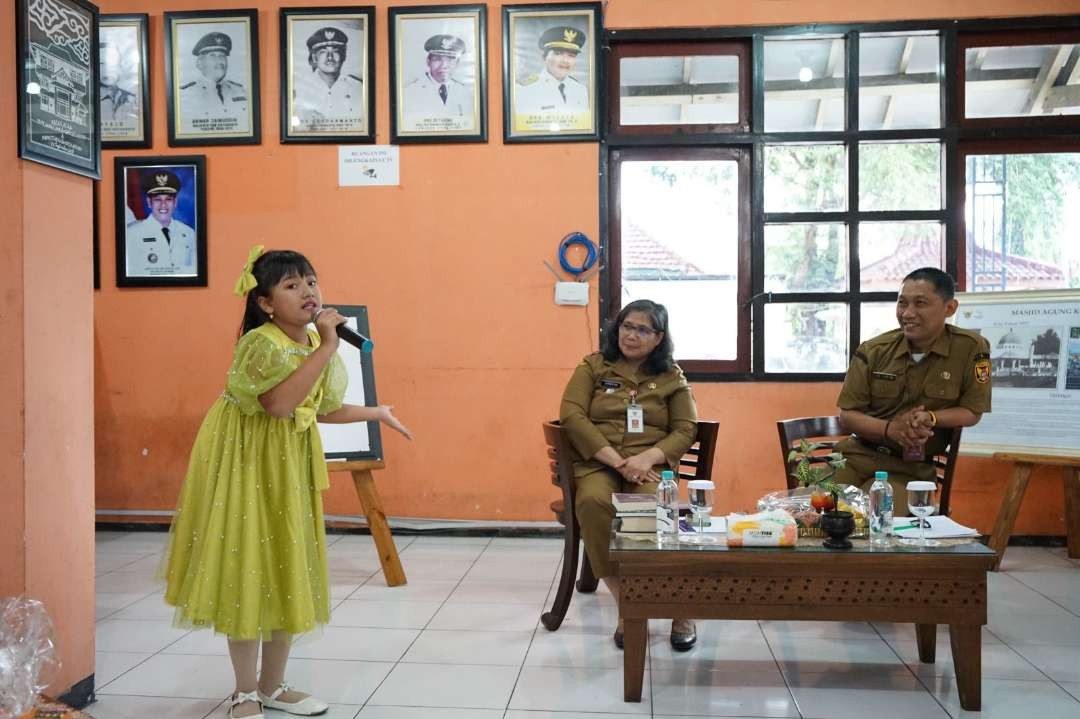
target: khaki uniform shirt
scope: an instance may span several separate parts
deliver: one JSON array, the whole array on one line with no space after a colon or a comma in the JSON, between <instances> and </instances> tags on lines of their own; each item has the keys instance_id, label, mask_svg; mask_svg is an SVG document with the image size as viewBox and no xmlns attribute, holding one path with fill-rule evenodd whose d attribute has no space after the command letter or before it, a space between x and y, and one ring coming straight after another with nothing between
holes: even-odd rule
<instances>
[{"instance_id":1,"label":"khaki uniform shirt","mask_svg":"<svg viewBox=\"0 0 1080 719\"><path fill-rule=\"evenodd\" d=\"M987 340L977 333L948 324L920 362L915 362L902 329L892 330L860 344L852 360L836 405L843 410L856 410L875 418L889 419L919 404L932 411L962 406L977 414L991 411L991 394L989 348ZM927 445L927 456L943 451L951 430L937 430ZM873 450L854 439L846 439L837 445L843 454L873 454ZM894 443L887 442L898 462L902 449Z\"/></svg>"},{"instance_id":2,"label":"khaki uniform shirt","mask_svg":"<svg viewBox=\"0 0 1080 719\"><path fill-rule=\"evenodd\" d=\"M560 410L560 421L567 429L571 443L583 461L575 462L575 476L579 477L607 466L590 458L605 446L611 446L625 458L633 456L653 447L660 448L667 460L668 467L673 469L695 440L697 416L695 401L681 369L676 366L661 375L646 375L642 369L635 373L623 361L607 362L599 352L585 357L575 370L564 392ZM644 415L644 431L640 433L626 433L626 421L631 392L636 392L636 402L642 407Z\"/></svg>"}]
</instances>

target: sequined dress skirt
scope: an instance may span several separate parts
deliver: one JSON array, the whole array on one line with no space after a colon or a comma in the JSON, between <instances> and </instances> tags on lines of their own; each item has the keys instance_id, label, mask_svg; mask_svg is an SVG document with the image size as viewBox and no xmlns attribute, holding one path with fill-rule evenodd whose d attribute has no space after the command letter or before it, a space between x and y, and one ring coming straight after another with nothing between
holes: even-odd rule
<instances>
[{"instance_id":1,"label":"sequined dress skirt","mask_svg":"<svg viewBox=\"0 0 1080 719\"><path fill-rule=\"evenodd\" d=\"M278 629L295 635L306 632L329 621L329 598L322 502L314 476L319 469L325 474L324 457L313 457L312 436L317 426L298 433L291 419L276 418L261 412L247 416L227 393L216 401L199 429L172 528L165 566L166 602L176 608L175 624L184 627L209 627L234 639L265 639Z\"/></svg>"}]
</instances>

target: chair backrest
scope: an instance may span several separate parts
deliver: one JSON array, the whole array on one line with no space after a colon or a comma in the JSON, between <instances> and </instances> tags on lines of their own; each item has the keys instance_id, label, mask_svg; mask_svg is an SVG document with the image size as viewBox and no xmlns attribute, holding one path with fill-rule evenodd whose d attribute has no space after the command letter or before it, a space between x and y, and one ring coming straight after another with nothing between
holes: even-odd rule
<instances>
[{"instance_id":1,"label":"chair backrest","mask_svg":"<svg viewBox=\"0 0 1080 719\"><path fill-rule=\"evenodd\" d=\"M711 479L711 475L715 452L719 426L718 422L703 420L699 420L697 424L697 436L695 442L681 459L678 470L678 477L683 480L704 479Z\"/></svg>"},{"instance_id":2,"label":"chair backrest","mask_svg":"<svg viewBox=\"0 0 1080 719\"><path fill-rule=\"evenodd\" d=\"M552 484L559 487L566 487L571 493L573 490L573 474L571 446L568 438L558 420L543 423L543 428L546 445Z\"/></svg>"},{"instance_id":3,"label":"chair backrest","mask_svg":"<svg viewBox=\"0 0 1080 719\"><path fill-rule=\"evenodd\" d=\"M849 436L841 427L838 416L821 416L777 421L777 425L788 489L795 489L797 482L791 474L794 468L794 462L788 462L787 457L790 451L797 446L799 439L805 439L824 445L810 460L811 464L828 462L824 456L832 451L837 442ZM947 446L943 454L934 456L932 460L941 489L938 514L948 515L952 481L957 460L962 428L954 428L949 435Z\"/></svg>"},{"instance_id":4,"label":"chair backrest","mask_svg":"<svg viewBox=\"0 0 1080 719\"><path fill-rule=\"evenodd\" d=\"M818 417L805 417L778 421L777 425L788 490L797 488L797 480L792 475L796 463L787 461L791 450L797 447L799 440L804 439L821 444L822 448L809 458L810 464L825 463L829 460L824 456L831 453L837 442L849 436L841 427L838 416L822 416Z\"/></svg>"}]
</instances>

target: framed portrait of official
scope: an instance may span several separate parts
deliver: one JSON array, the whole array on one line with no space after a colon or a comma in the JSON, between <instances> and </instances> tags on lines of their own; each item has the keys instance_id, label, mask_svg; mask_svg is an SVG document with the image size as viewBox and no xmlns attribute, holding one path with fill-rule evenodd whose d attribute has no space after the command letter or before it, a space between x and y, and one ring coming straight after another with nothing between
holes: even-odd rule
<instances>
[{"instance_id":1,"label":"framed portrait of official","mask_svg":"<svg viewBox=\"0 0 1080 719\"><path fill-rule=\"evenodd\" d=\"M375 94L374 7L283 8L280 12L281 84L281 143L326 143L341 144L374 142Z\"/></svg>"},{"instance_id":2,"label":"framed portrait of official","mask_svg":"<svg viewBox=\"0 0 1080 719\"><path fill-rule=\"evenodd\" d=\"M152 146L150 107L148 33L149 18L147 14L105 14L100 16L99 33L99 107L102 147L108 149L148 148Z\"/></svg>"},{"instance_id":3,"label":"framed portrait of official","mask_svg":"<svg viewBox=\"0 0 1080 719\"><path fill-rule=\"evenodd\" d=\"M206 164L204 155L189 156L119 156L114 159L115 200L116 283L120 287L207 286Z\"/></svg>"},{"instance_id":4,"label":"framed portrait of official","mask_svg":"<svg viewBox=\"0 0 1080 719\"><path fill-rule=\"evenodd\" d=\"M486 5L441 5L389 9L391 102L391 142L400 144L417 143L487 142Z\"/></svg>"},{"instance_id":5,"label":"framed portrait of official","mask_svg":"<svg viewBox=\"0 0 1080 719\"><path fill-rule=\"evenodd\" d=\"M259 144L261 139L258 45L258 14L256 10L165 12L165 32L168 144L172 146Z\"/></svg>"},{"instance_id":6,"label":"framed portrait of official","mask_svg":"<svg viewBox=\"0 0 1080 719\"><path fill-rule=\"evenodd\" d=\"M601 3L581 3L503 6L503 78L504 142L567 141L598 141L601 112L599 107Z\"/></svg>"},{"instance_id":7,"label":"framed portrait of official","mask_svg":"<svg viewBox=\"0 0 1080 719\"><path fill-rule=\"evenodd\" d=\"M20 157L91 178L100 179L101 141L98 113L98 84L94 74L94 62L98 54L98 11L95 5L83 0L15 0L15 24L17 89L18 149Z\"/></svg>"}]
</instances>

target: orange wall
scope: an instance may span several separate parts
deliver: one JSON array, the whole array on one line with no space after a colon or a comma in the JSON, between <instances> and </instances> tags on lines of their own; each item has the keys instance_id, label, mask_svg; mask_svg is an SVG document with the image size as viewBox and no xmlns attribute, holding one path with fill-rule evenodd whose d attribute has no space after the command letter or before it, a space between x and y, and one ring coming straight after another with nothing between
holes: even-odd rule
<instances>
[{"instance_id":1,"label":"orange wall","mask_svg":"<svg viewBox=\"0 0 1080 719\"><path fill-rule=\"evenodd\" d=\"M370 307L379 394L417 434L413 444L385 435L387 467L378 480L390 515L473 519L546 520L554 491L548 480L539 424L557 413L559 396L571 369L596 343L597 304L587 310L553 306L551 278L539 261L553 258L557 241L571 229L598 234L598 150L596 144L501 144L501 24L498 4L488 5L489 143L481 145L406 146L401 149L401 187L337 188L335 146L279 145L277 9L284 3L252 2L260 8L263 146L169 149L166 140L161 11L140 0L104 0L102 12L150 11L155 148L143 154L204 153L208 156L209 288L117 290L114 279L111 155L107 153L102 198L102 290L95 296L97 507L104 509L172 509L182 480L188 451L204 412L220 391L243 306L230 290L251 244L305 251L319 270L327 300ZM608 27L684 26L842 21L1080 12L1080 1L1018 0L892 3L879 0L832 2L610 0L606 7ZM740 436L734 459L720 461L715 474L730 509L749 506L760 494L783 484L773 422L782 417L832 412L837 385L699 384L695 389L702 416L720 419L724 436ZM956 489L956 517L989 530L1005 475L987 462L964 459ZM1062 534L1060 485L1036 480L1017 524L1017 532ZM389 142L386 6L416 3L379 0L376 26L377 142ZM356 513L359 506L345 477L337 476L327 496L328 513ZM237 6L231 0L187 0L172 9L213 9Z\"/></svg>"},{"instance_id":2,"label":"orange wall","mask_svg":"<svg viewBox=\"0 0 1080 719\"><path fill-rule=\"evenodd\" d=\"M3 276L0 327L4 340L0 354L0 394L5 400L0 438L0 596L21 594L43 601L55 627L62 667L50 690L59 694L94 672L94 601L93 428L91 346L93 311L91 279L91 185L88 179L17 159L15 109L10 103L0 122L1 151L5 159L0 167L0 272ZM13 13L3 13L0 22L0 54L14 56ZM14 72L0 73L0 93L9 98L16 98Z\"/></svg>"}]
</instances>

